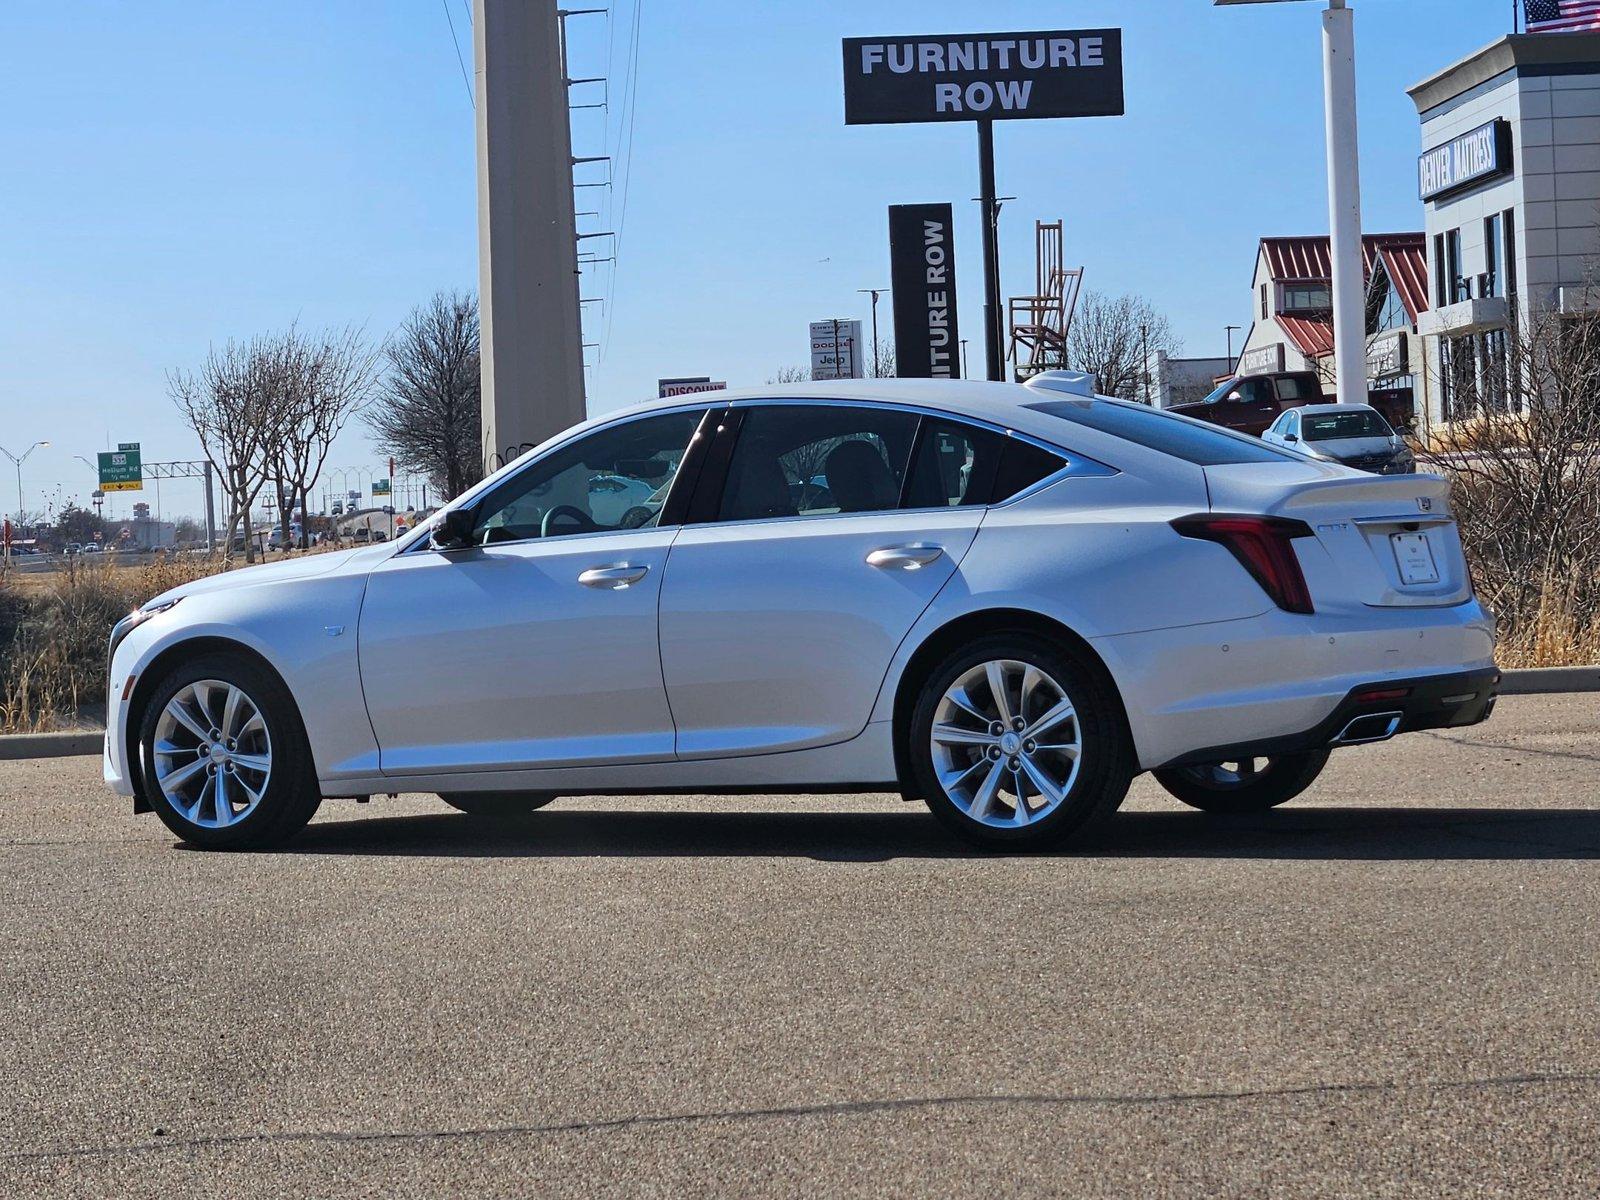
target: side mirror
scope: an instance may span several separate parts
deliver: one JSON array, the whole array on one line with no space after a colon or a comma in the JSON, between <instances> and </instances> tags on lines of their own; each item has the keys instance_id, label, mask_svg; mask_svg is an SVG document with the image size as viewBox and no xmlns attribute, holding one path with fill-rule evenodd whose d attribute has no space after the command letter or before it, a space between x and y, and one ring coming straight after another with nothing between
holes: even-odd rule
<instances>
[{"instance_id":1,"label":"side mirror","mask_svg":"<svg viewBox=\"0 0 1600 1200\"><path fill-rule=\"evenodd\" d=\"M1244 398L1242 394L1239 390L1235 390L1228 393L1225 399L1229 401L1236 402L1240 401Z\"/></svg>"},{"instance_id":2,"label":"side mirror","mask_svg":"<svg viewBox=\"0 0 1600 1200\"><path fill-rule=\"evenodd\" d=\"M1284 440L1287 442L1298 442L1299 440L1298 435L1291 433L1284 434Z\"/></svg>"},{"instance_id":3,"label":"side mirror","mask_svg":"<svg viewBox=\"0 0 1600 1200\"><path fill-rule=\"evenodd\" d=\"M436 550L454 550L470 546L475 522L471 509L451 509L444 512L432 531L430 544Z\"/></svg>"}]
</instances>

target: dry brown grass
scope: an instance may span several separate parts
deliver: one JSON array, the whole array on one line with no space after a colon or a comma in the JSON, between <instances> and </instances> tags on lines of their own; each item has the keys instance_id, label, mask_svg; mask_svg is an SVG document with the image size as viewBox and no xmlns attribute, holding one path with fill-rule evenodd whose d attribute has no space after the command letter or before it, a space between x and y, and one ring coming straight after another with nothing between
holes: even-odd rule
<instances>
[{"instance_id":1,"label":"dry brown grass","mask_svg":"<svg viewBox=\"0 0 1600 1200\"><path fill-rule=\"evenodd\" d=\"M25 732L75 725L94 718L93 707L105 703L106 647L112 625L130 610L171 588L230 567L221 558L185 558L134 567L74 564L61 572L43 575L12 575L0 589L0 732Z\"/></svg>"},{"instance_id":2,"label":"dry brown grass","mask_svg":"<svg viewBox=\"0 0 1600 1200\"><path fill-rule=\"evenodd\" d=\"M1600 625L1579 619L1570 589L1552 588L1545 591L1535 612L1531 618L1519 624L1501 620L1496 660L1505 668L1551 667L1600 664Z\"/></svg>"}]
</instances>

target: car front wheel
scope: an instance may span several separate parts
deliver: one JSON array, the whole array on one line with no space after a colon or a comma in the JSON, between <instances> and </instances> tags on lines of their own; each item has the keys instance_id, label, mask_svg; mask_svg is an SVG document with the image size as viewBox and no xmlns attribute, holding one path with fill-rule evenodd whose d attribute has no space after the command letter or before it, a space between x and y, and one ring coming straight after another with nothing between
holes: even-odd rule
<instances>
[{"instance_id":1,"label":"car front wheel","mask_svg":"<svg viewBox=\"0 0 1600 1200\"><path fill-rule=\"evenodd\" d=\"M142 770L147 797L163 824L186 842L205 849L252 849L278 844L302 828L316 811L321 799L304 731L292 696L272 671L243 655L216 653L199 656L170 670L154 687L141 721Z\"/></svg>"},{"instance_id":2,"label":"car front wheel","mask_svg":"<svg viewBox=\"0 0 1600 1200\"><path fill-rule=\"evenodd\" d=\"M916 786L937 819L963 839L987 848L1024 850L1051 846L1117 810L1129 787L1132 757L1117 699L1089 666L1061 647L1036 636L996 634L980 639L937 666L924 685L913 713L907 754Z\"/></svg>"},{"instance_id":3,"label":"car front wheel","mask_svg":"<svg viewBox=\"0 0 1600 1200\"><path fill-rule=\"evenodd\" d=\"M1238 815L1265 811L1280 805L1302 793L1316 780L1331 755L1327 749L1297 754L1241 759L1155 770L1154 777L1169 793L1187 805L1213 814Z\"/></svg>"}]
</instances>

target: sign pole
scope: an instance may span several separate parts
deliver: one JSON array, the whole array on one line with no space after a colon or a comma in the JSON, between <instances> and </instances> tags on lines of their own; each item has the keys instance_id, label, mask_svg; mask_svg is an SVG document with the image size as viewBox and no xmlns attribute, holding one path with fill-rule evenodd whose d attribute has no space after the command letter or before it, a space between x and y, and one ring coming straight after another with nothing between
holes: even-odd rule
<instances>
[{"instance_id":1,"label":"sign pole","mask_svg":"<svg viewBox=\"0 0 1600 1200\"><path fill-rule=\"evenodd\" d=\"M1003 381L1005 376L1001 334L1000 287L997 258L998 207L996 193L993 133L993 122L989 120L977 120L983 238L985 339L988 373L987 378L992 381Z\"/></svg>"}]
</instances>

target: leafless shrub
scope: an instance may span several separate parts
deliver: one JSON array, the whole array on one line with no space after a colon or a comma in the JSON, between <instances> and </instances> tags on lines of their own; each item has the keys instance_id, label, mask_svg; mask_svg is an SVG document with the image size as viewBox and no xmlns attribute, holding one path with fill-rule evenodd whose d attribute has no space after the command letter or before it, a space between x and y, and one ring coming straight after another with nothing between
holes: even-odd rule
<instances>
[{"instance_id":1,"label":"leafless shrub","mask_svg":"<svg viewBox=\"0 0 1600 1200\"><path fill-rule=\"evenodd\" d=\"M1420 453L1423 465L1452 479L1454 506L1480 595L1497 611L1506 646L1539 646L1539 656L1558 655L1550 640L1553 630L1563 630L1575 656L1593 652L1595 624L1600 617L1600 314L1567 315L1535 309L1499 335L1481 341L1471 359L1461 350L1445 366L1449 424L1431 428Z\"/></svg>"}]
</instances>

